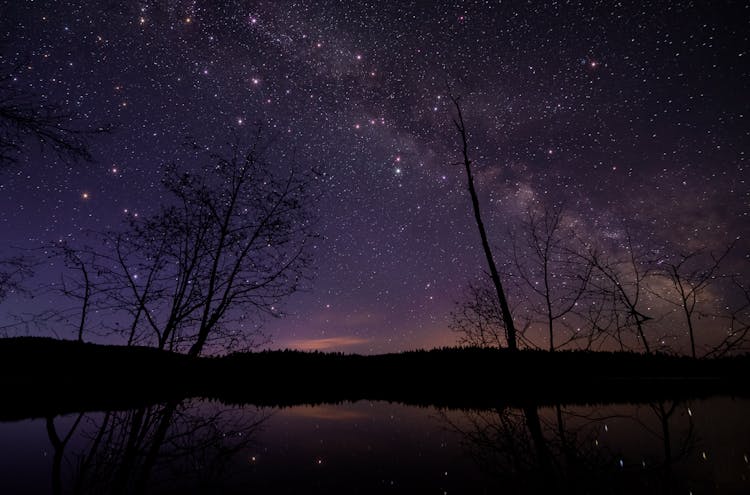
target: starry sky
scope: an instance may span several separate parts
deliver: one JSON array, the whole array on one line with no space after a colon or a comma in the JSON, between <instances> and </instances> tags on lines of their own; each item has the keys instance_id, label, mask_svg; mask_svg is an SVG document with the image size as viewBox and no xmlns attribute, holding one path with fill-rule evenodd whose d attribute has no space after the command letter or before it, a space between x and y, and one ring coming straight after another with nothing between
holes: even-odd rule
<instances>
[{"instance_id":1,"label":"starry sky","mask_svg":"<svg viewBox=\"0 0 750 495\"><path fill-rule=\"evenodd\" d=\"M116 131L90 140L94 163L66 163L48 151L34 146L0 176L0 234L3 246L33 247L57 239L77 240L86 229L105 230L122 222L125 211L148 215L162 200L161 176L164 163L179 161L186 136L219 148L232 133L243 134L259 121L275 137L266 159L281 166L293 161L325 173L316 212L321 236L315 252L317 276L306 292L295 295L283 306L290 316L265 323L275 346L376 353L455 343L448 316L466 283L479 277L485 265L465 183L446 85L461 95L481 203L492 242L502 251L507 232L530 205L564 205L588 235L618 240L627 226L638 232L642 244L718 247L750 230L750 195L746 159L750 146L747 21L750 7L742 2L638 2L360 1L62 1L0 1L0 55L5 68L23 64L13 84L74 111L83 125L114 124ZM748 243L742 238L734 253L747 257Z\"/></svg>"}]
</instances>

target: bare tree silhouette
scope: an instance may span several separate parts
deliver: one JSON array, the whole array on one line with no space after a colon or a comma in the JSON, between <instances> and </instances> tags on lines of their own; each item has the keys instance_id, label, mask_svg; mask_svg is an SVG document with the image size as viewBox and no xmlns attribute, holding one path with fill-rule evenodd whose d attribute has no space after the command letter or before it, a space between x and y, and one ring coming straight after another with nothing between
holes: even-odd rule
<instances>
[{"instance_id":1,"label":"bare tree silhouette","mask_svg":"<svg viewBox=\"0 0 750 495\"><path fill-rule=\"evenodd\" d=\"M692 358L697 358L695 331L695 316L707 315L699 309L699 301L704 293L716 280L719 274L720 265L735 245L736 241L730 244L724 251L717 255L699 250L677 255L674 260L668 260L663 263L657 274L667 279L671 284L674 290L674 295L654 290L655 295L661 299L679 308L684 316L688 331Z\"/></svg>"},{"instance_id":2,"label":"bare tree silhouette","mask_svg":"<svg viewBox=\"0 0 750 495\"><path fill-rule=\"evenodd\" d=\"M312 275L310 252L315 235L309 206L313 199L311 188L315 175L291 170L284 176L277 175L261 157L259 133L247 150L241 151L238 144L231 145L228 156L211 154L208 163L197 172L182 172L175 166L167 167L163 183L168 195L167 202L153 215L144 217L130 216L125 230L103 234L103 249L83 248L77 251L67 246L60 246L67 266L75 274L63 279L62 289L83 307L78 333L82 335L88 307L95 308L99 320L109 313L117 324L110 329L123 335L128 345L139 344L200 355L207 345L222 345L224 350L242 341L251 345L257 335L257 324L264 315L280 316L280 300L301 288Z\"/></svg>"},{"instance_id":3,"label":"bare tree silhouette","mask_svg":"<svg viewBox=\"0 0 750 495\"><path fill-rule=\"evenodd\" d=\"M723 319L727 321L725 334L722 339L707 352L703 357L721 357L729 353L746 352L750 349L750 287L746 280L737 275L731 277L732 285L739 294L740 298L739 304L729 311L729 315L724 315Z\"/></svg>"},{"instance_id":4,"label":"bare tree silhouette","mask_svg":"<svg viewBox=\"0 0 750 495\"><path fill-rule=\"evenodd\" d=\"M490 274L499 304L504 325L506 341L509 349L514 350L518 349L516 330L510 308L508 304L506 294L499 275L482 218L477 193L475 188L472 170L472 161L469 156L468 133L464 121L460 103L460 97L452 95L449 87L448 94L456 110L456 116L453 121L460 138L462 152L463 164L466 172L467 184L471 198L474 216L481 239L483 249L488 265Z\"/></svg>"},{"instance_id":5,"label":"bare tree silhouette","mask_svg":"<svg viewBox=\"0 0 750 495\"><path fill-rule=\"evenodd\" d=\"M33 268L34 264L28 255L18 255L4 259L0 259L0 302L11 294L25 291L23 282L33 275Z\"/></svg>"},{"instance_id":6,"label":"bare tree silhouette","mask_svg":"<svg viewBox=\"0 0 750 495\"><path fill-rule=\"evenodd\" d=\"M77 336L78 342L84 342L84 333L92 303L93 293L96 289L91 271L100 269L95 262L96 254L90 250L77 250L64 243L58 243L51 248L60 254L66 267L74 271L77 276L67 276L64 272L60 278L60 293L65 296L76 300L80 303L78 312Z\"/></svg>"},{"instance_id":7,"label":"bare tree silhouette","mask_svg":"<svg viewBox=\"0 0 750 495\"><path fill-rule=\"evenodd\" d=\"M539 315L546 328L549 341L549 350L553 351L585 336L587 332L581 332L579 326L569 324L568 317L574 316L579 303L584 297L593 269L593 265L575 254L575 233L563 225L564 210L559 207L543 207L539 213L530 208L521 224L520 235L514 236L513 255L515 273L530 296L526 298L531 311ZM562 338L556 343L555 337L556 333ZM542 304L534 304L532 300L538 300Z\"/></svg>"},{"instance_id":8,"label":"bare tree silhouette","mask_svg":"<svg viewBox=\"0 0 750 495\"><path fill-rule=\"evenodd\" d=\"M526 333L534 324L543 325L548 337L548 348L552 351L580 340L586 340L585 348L590 348L594 338L588 328L582 328L583 319L578 314L583 308L588 286L594 266L576 252L580 246L575 232L562 224L564 212L560 207L551 208L529 209L518 227L507 234L513 241L513 251L507 255L511 262L505 269L504 277L511 282L510 288L518 303L511 311L515 323L523 322L522 328L516 327L517 340L521 341L529 347L541 347ZM451 313L451 328L459 335L459 343L483 347L502 347L504 337L505 325L495 286L481 281L468 285L464 298L456 304L457 309Z\"/></svg>"},{"instance_id":9,"label":"bare tree silhouette","mask_svg":"<svg viewBox=\"0 0 750 495\"><path fill-rule=\"evenodd\" d=\"M462 345L501 348L505 342L505 329L497 298L497 294L493 286L481 282L468 284L463 299L456 303L456 310L451 313L451 320L450 327L458 336L458 343Z\"/></svg>"},{"instance_id":10,"label":"bare tree silhouette","mask_svg":"<svg viewBox=\"0 0 750 495\"><path fill-rule=\"evenodd\" d=\"M615 345L622 351L640 349L649 354L656 350L671 352L687 352L694 357L718 357L747 348L750 332L750 292L740 273L723 273L722 265L732 251L734 242L717 254L697 249L687 254L672 254L668 248L650 250L635 241L627 228L617 243L582 236L573 223L564 224L564 211L559 208L532 207L509 233L513 250L507 256L512 262L500 268L516 304L511 310L516 327L517 341L530 348L540 348L538 331L543 328L547 338L546 348L551 351L567 346L588 350L611 349ZM450 328L456 333L459 344L482 347L502 347L505 342L505 323L495 287L487 273L484 278L469 283L464 294L450 314ZM702 346L697 345L695 335L697 319L708 319L713 332ZM674 331L674 324L681 318L687 328ZM717 308L718 296L724 303Z\"/></svg>"},{"instance_id":11,"label":"bare tree silhouette","mask_svg":"<svg viewBox=\"0 0 750 495\"><path fill-rule=\"evenodd\" d=\"M40 146L50 148L62 159L93 161L87 140L93 135L112 131L112 126L99 126L92 128L79 125L77 116L57 103L48 101L42 97L21 89L15 82L24 65L21 64L9 70L6 68L0 78L0 166L16 162L18 155L23 153L29 142L36 141Z\"/></svg>"},{"instance_id":12,"label":"bare tree silhouette","mask_svg":"<svg viewBox=\"0 0 750 495\"><path fill-rule=\"evenodd\" d=\"M624 246L625 254L623 258L611 257L607 252L589 244L588 248L579 254L594 270L590 278L589 289L591 297L609 303L609 316L598 312L594 314L597 321L599 331L612 331L622 351L626 348L624 341L625 336L633 330L647 354L653 352L644 330L645 323L655 318L644 313L646 304L644 298L647 280L654 275L655 261L633 244L631 236L628 231ZM602 321L607 322L602 326Z\"/></svg>"}]
</instances>

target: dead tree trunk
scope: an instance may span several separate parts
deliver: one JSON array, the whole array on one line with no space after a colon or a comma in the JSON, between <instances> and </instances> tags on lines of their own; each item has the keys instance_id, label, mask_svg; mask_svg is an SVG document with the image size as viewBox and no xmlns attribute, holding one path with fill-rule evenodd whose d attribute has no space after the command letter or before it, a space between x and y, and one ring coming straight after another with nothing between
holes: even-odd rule
<instances>
[{"instance_id":1,"label":"dead tree trunk","mask_svg":"<svg viewBox=\"0 0 750 495\"><path fill-rule=\"evenodd\" d=\"M467 134L458 98L448 93L457 111L457 118L452 119L461 138L463 161L467 176L468 187L472 201L474 216L480 235L483 248L488 264L491 277L496 291L502 314L502 318L505 326L508 348L512 350L517 350L516 330L496 265L492 253L484 225L481 216L478 198L475 187L468 150Z\"/></svg>"}]
</instances>

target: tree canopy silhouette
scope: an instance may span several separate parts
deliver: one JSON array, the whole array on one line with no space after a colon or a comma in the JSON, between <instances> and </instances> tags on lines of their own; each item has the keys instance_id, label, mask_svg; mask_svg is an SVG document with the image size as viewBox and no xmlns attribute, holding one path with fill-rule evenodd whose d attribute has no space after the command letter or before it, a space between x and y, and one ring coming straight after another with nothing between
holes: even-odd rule
<instances>
[{"instance_id":1,"label":"tree canopy silhouette","mask_svg":"<svg viewBox=\"0 0 750 495\"><path fill-rule=\"evenodd\" d=\"M139 341L154 342L159 348L182 349L189 344L188 354L198 356L209 342L219 340L229 343L243 338L253 317L260 313L276 315L280 299L296 291L310 275L310 242L314 236L309 208L311 176L293 170L283 177L273 173L268 164L261 159L257 141L243 152L237 144L231 146L229 155L212 155L210 162L195 173L183 172L173 165L167 168L163 183L171 201L154 214L144 218L131 217L128 230L110 237L117 266L109 275L109 295L120 301L132 317L132 324L127 328L129 344Z\"/></svg>"},{"instance_id":2,"label":"tree canopy silhouette","mask_svg":"<svg viewBox=\"0 0 750 495\"><path fill-rule=\"evenodd\" d=\"M129 214L125 228L94 235L96 242L87 247L56 243L44 252L63 259L67 271L56 286L58 292L75 301L74 315L80 314L75 323L79 342L88 331L120 334L128 345L144 345L199 356L209 345L223 351L243 347L250 348L260 343L261 325L266 316L281 316L280 306L282 299L300 289L312 277L311 254L315 237L311 207L314 198L312 188L317 174L271 164L264 160L259 131L251 145L229 144L225 153L207 153L202 163L187 170L172 164L164 167L162 204L150 215ZM196 157L204 152L195 147Z\"/></svg>"}]
</instances>

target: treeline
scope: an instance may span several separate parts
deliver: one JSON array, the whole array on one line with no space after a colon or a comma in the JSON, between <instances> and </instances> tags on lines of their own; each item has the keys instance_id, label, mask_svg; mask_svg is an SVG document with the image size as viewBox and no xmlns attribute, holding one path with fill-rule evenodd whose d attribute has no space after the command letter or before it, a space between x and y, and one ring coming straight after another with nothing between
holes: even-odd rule
<instances>
[{"instance_id":1,"label":"treeline","mask_svg":"<svg viewBox=\"0 0 750 495\"><path fill-rule=\"evenodd\" d=\"M749 355L695 361L686 357L626 352L565 351L552 353L530 350L515 352L502 349L474 348L450 348L368 356L346 354L293 351L271 351L232 354L224 357L196 357L139 346L107 346L49 339L19 338L0 340L0 369L5 397L0 418L7 419L89 410L123 409L161 401L197 397L220 400L224 402L274 406L365 400L378 400L456 408L483 408L530 404L622 402L691 398L719 394L746 395L750 369Z\"/></svg>"}]
</instances>

